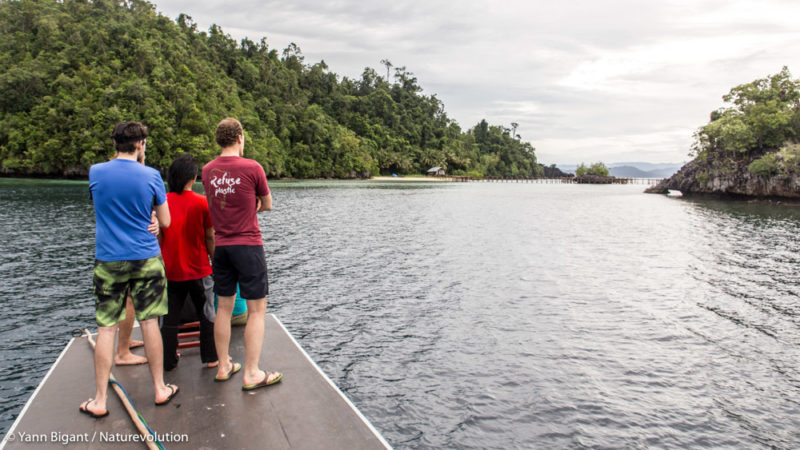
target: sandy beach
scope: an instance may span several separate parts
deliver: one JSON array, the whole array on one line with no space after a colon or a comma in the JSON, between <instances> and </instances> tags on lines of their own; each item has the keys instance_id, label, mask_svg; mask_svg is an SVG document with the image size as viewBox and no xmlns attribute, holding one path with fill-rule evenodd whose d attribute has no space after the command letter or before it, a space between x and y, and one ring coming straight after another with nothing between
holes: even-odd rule
<instances>
[{"instance_id":1,"label":"sandy beach","mask_svg":"<svg viewBox=\"0 0 800 450\"><path fill-rule=\"evenodd\" d=\"M441 182L452 181L451 177L435 177L431 176L427 177L405 177L397 176L399 177L385 176L377 176L369 179L375 181L391 181L414 182Z\"/></svg>"}]
</instances>

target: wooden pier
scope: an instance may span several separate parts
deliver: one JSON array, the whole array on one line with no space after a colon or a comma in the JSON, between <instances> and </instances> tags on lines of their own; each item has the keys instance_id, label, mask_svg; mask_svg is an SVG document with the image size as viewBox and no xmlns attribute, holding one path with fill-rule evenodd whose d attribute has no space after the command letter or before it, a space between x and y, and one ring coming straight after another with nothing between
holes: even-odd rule
<instances>
[{"instance_id":1,"label":"wooden pier","mask_svg":"<svg viewBox=\"0 0 800 450\"><path fill-rule=\"evenodd\" d=\"M268 315L261 361L262 368L284 372L284 379L276 385L249 392L241 391L242 372L237 373L228 382L214 383L215 369L204 368L200 360L198 348L181 349L182 356L177 369L165 373L165 381L180 386L180 392L167 406L154 406L152 381L147 365L113 367L112 372L127 391L133 404L168 449L244 449L249 448L294 449L342 448L353 449L383 449L391 447L353 404L315 364L274 315ZM62 448L68 439L69 448L105 449L110 447L139 449L146 448L131 420L113 391L109 387L108 416L96 420L79 413L78 405L94 394L93 352L85 336L71 340L33 394L0 444L1 449ZM233 327L230 348L234 361L244 362L243 327ZM140 339L138 327L133 334Z\"/></svg>"},{"instance_id":2,"label":"wooden pier","mask_svg":"<svg viewBox=\"0 0 800 450\"><path fill-rule=\"evenodd\" d=\"M553 184L632 184L655 185L662 181L662 178L630 178L608 177L561 177L557 178L545 177L514 177L510 176L504 177L486 177L475 179L465 176L448 176L447 179L454 182L484 182L507 183L530 183Z\"/></svg>"}]
</instances>

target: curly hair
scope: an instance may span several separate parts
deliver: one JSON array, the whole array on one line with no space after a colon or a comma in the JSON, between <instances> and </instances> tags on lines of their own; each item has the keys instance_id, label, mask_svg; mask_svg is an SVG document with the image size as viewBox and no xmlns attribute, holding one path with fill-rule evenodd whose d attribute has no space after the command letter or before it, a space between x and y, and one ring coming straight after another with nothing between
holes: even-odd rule
<instances>
[{"instance_id":1,"label":"curly hair","mask_svg":"<svg viewBox=\"0 0 800 450\"><path fill-rule=\"evenodd\" d=\"M217 125L215 138L218 145L223 148L229 147L236 143L239 136L243 135L243 129L241 123L237 120L233 118L225 118Z\"/></svg>"},{"instance_id":2,"label":"curly hair","mask_svg":"<svg viewBox=\"0 0 800 450\"><path fill-rule=\"evenodd\" d=\"M136 143L145 139L148 137L148 130L146 126L141 123L132 121L118 123L113 130L111 137L115 143L116 150L121 153L130 153L134 152Z\"/></svg>"}]
</instances>

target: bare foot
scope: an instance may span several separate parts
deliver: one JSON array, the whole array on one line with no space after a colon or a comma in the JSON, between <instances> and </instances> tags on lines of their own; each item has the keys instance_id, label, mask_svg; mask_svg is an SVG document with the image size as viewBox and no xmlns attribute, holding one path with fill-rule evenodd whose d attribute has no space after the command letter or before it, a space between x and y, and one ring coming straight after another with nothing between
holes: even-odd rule
<instances>
[{"instance_id":1,"label":"bare foot","mask_svg":"<svg viewBox=\"0 0 800 450\"><path fill-rule=\"evenodd\" d=\"M133 365L137 365L144 364L148 362L146 357L140 356L129 352L126 354L120 355L116 355L114 361L117 366Z\"/></svg>"},{"instance_id":2,"label":"bare foot","mask_svg":"<svg viewBox=\"0 0 800 450\"><path fill-rule=\"evenodd\" d=\"M131 339L129 342L129 349L132 349L144 346L144 342L140 340L135 340Z\"/></svg>"},{"instance_id":3,"label":"bare foot","mask_svg":"<svg viewBox=\"0 0 800 450\"><path fill-rule=\"evenodd\" d=\"M215 361L213 362L207 363L206 367L209 368L214 368L218 366L219 365L219 361ZM232 357L230 355L228 359L230 361L232 361Z\"/></svg>"}]
</instances>

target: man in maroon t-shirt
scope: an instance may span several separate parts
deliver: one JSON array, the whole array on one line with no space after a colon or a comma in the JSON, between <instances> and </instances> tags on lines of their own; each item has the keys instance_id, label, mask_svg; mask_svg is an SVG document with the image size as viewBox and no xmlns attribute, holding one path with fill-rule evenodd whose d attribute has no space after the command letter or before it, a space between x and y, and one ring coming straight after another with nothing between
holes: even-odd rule
<instances>
[{"instance_id":1,"label":"man in maroon t-shirt","mask_svg":"<svg viewBox=\"0 0 800 450\"><path fill-rule=\"evenodd\" d=\"M227 118L219 123L216 130L216 141L221 148L221 155L202 168L202 181L208 201L210 216L214 225L216 246L213 259L214 290L219 298L214 331L215 342L219 364L215 381L226 381L243 367L237 362L233 362L228 358L231 329L230 323L238 284L242 298L247 299L248 318L245 329L245 367L242 390L250 390L274 384L281 380L282 373L262 371L258 366L263 341L268 287L267 269L257 212L272 210L272 199L263 167L255 161L243 158L244 138L242 126L237 119Z\"/></svg>"}]
</instances>

